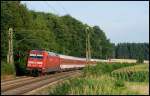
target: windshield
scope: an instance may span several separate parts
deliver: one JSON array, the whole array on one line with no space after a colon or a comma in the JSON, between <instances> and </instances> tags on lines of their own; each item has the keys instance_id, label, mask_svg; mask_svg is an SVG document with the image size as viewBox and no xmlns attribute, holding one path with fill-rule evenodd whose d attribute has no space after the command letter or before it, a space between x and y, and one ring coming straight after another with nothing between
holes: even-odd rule
<instances>
[{"instance_id":1,"label":"windshield","mask_svg":"<svg viewBox=\"0 0 150 96\"><path fill-rule=\"evenodd\" d=\"M43 55L35 54L30 54L30 58L34 58L35 60L35 58L39 59L43 59Z\"/></svg>"}]
</instances>

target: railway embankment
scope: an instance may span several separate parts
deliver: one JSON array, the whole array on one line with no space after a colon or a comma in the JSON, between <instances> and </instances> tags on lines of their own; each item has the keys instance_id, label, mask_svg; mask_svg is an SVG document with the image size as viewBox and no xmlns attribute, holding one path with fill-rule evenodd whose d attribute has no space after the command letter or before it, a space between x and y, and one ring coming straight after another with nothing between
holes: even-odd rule
<instances>
[{"instance_id":1,"label":"railway embankment","mask_svg":"<svg viewBox=\"0 0 150 96\"><path fill-rule=\"evenodd\" d=\"M117 63L109 64L104 63L100 64L97 64L97 66L93 66L87 67L83 70L83 73L80 77L71 79L63 83L61 83L53 87L50 87L47 92L50 95L148 95L149 93L149 89L148 91L149 85L149 75L148 77L149 71L149 64L140 64L130 63L132 64L126 63ZM120 73L123 71L117 71L119 70L123 70L125 69L127 70L122 72L124 73ZM116 72L118 73L113 74L111 73ZM38 94L42 94L42 92L40 93L36 93ZM138 89L143 89L139 91ZM143 78L143 79L141 78L142 76Z\"/></svg>"}]
</instances>

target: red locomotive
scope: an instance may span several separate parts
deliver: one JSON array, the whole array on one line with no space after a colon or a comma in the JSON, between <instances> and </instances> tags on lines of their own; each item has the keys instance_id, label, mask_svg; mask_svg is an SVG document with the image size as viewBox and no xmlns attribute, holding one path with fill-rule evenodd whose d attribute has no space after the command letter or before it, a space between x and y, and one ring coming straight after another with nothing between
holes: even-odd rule
<instances>
[{"instance_id":1,"label":"red locomotive","mask_svg":"<svg viewBox=\"0 0 150 96\"><path fill-rule=\"evenodd\" d=\"M32 50L29 52L29 56L27 62L27 70L28 70L33 73L34 72L36 71L38 73L43 73L41 74L45 73L57 71L60 71L68 69L81 68L83 68L84 67L86 63L86 59L85 58L81 58L70 56L62 55L51 52L50 52L43 50ZM97 63L93 61L87 63L93 64Z\"/></svg>"}]
</instances>

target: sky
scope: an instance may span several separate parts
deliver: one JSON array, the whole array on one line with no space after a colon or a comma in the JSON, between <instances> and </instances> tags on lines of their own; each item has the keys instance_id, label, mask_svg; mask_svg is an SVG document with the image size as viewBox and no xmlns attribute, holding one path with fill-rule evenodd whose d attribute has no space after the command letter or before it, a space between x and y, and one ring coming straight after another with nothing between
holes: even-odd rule
<instances>
[{"instance_id":1,"label":"sky","mask_svg":"<svg viewBox=\"0 0 150 96\"><path fill-rule=\"evenodd\" d=\"M28 9L42 12L53 13L57 15L62 16L68 14L69 14L76 19L81 21L85 24L92 26L98 25L105 33L107 37L111 42L116 44L119 43L128 42L133 43L139 43L148 42L149 44L149 2L147 1L21 1L22 4L26 4L26 5Z\"/></svg>"}]
</instances>

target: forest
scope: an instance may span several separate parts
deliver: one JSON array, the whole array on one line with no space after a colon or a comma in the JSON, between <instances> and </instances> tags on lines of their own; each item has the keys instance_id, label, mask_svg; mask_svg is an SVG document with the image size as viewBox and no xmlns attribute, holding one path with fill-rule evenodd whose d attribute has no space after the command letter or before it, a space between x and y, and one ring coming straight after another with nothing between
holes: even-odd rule
<instances>
[{"instance_id":1,"label":"forest","mask_svg":"<svg viewBox=\"0 0 150 96\"><path fill-rule=\"evenodd\" d=\"M140 57L141 58L146 59L144 60L149 60L149 43L120 43L116 45L115 48L115 58L123 58L128 59L128 58L132 59L136 59Z\"/></svg>"},{"instance_id":2,"label":"forest","mask_svg":"<svg viewBox=\"0 0 150 96\"><path fill-rule=\"evenodd\" d=\"M121 43L116 45L110 41L105 34L105 33L100 27L96 25L92 27L88 25L83 23L75 18L68 14L64 15L65 16L60 16L50 13L38 12L31 10L29 10L26 6L26 5L21 4L20 1L1 1L1 62L6 62L8 49L8 30L9 28L13 28L13 47L15 64L21 62L25 62L27 57L28 53L29 50L38 49L43 49L54 52L60 54L75 56L80 57L84 57L86 56L85 52L86 46L86 33L85 28L90 27L90 34L91 50L92 58L104 59L113 58L128 58L135 59L139 57L139 56L144 58L145 59L149 59L149 43Z\"/></svg>"}]
</instances>

